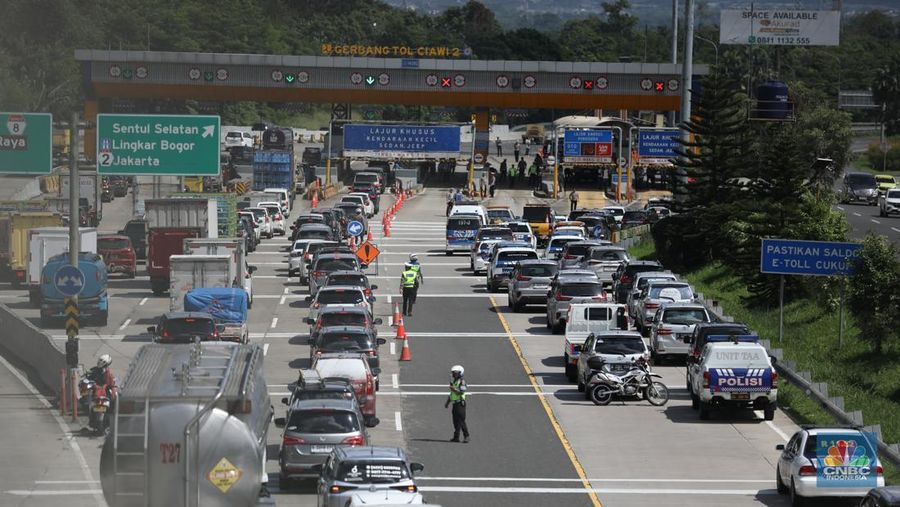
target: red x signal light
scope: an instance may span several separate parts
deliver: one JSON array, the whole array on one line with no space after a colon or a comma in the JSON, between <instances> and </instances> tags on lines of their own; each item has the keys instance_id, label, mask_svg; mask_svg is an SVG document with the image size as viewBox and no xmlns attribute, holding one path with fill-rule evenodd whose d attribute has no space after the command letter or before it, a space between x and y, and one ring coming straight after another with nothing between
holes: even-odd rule
<instances>
[{"instance_id":1,"label":"red x signal light","mask_svg":"<svg viewBox=\"0 0 900 507\"><path fill-rule=\"evenodd\" d=\"M582 81L583 87L583 89L590 90L594 89L594 81L592 80L584 80Z\"/></svg>"},{"instance_id":2,"label":"red x signal light","mask_svg":"<svg viewBox=\"0 0 900 507\"><path fill-rule=\"evenodd\" d=\"M441 87L446 88L450 88L451 86L451 78L449 77L442 77L441 80Z\"/></svg>"},{"instance_id":3,"label":"red x signal light","mask_svg":"<svg viewBox=\"0 0 900 507\"><path fill-rule=\"evenodd\" d=\"M662 81L657 81L654 83L655 89L655 91L664 91L665 87L665 83Z\"/></svg>"}]
</instances>

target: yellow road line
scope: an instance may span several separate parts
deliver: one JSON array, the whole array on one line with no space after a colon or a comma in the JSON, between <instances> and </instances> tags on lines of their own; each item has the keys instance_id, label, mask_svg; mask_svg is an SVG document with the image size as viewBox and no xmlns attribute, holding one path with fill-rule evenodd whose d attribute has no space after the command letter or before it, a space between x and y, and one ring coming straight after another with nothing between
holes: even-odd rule
<instances>
[{"instance_id":1,"label":"yellow road line","mask_svg":"<svg viewBox=\"0 0 900 507\"><path fill-rule=\"evenodd\" d=\"M556 418L541 388L534 378L533 372L524 356L520 347L511 330L505 317L496 303L495 299L492 295L490 298L491 304L500 321L515 352L534 390L540 396L537 396L548 417L553 428L582 483L590 500L595 507L602 507L601 503L593 489L582 466Z\"/></svg>"}]
</instances>

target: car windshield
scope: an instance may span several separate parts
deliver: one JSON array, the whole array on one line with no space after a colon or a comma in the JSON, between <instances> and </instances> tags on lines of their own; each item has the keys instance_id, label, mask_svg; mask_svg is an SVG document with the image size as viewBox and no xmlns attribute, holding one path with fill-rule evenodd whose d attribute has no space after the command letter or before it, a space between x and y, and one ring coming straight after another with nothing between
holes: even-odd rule
<instances>
[{"instance_id":1,"label":"car windshield","mask_svg":"<svg viewBox=\"0 0 900 507\"><path fill-rule=\"evenodd\" d=\"M646 211L629 211L624 213L623 220L630 221L643 221L647 220L648 216Z\"/></svg>"},{"instance_id":2,"label":"car windshield","mask_svg":"<svg viewBox=\"0 0 900 507\"><path fill-rule=\"evenodd\" d=\"M887 193L886 197L889 199L900 199L900 190L889 190Z\"/></svg>"},{"instance_id":3,"label":"car windshield","mask_svg":"<svg viewBox=\"0 0 900 507\"><path fill-rule=\"evenodd\" d=\"M514 233L529 233L529 228L527 224L511 223L506 226Z\"/></svg>"},{"instance_id":4,"label":"car windshield","mask_svg":"<svg viewBox=\"0 0 900 507\"><path fill-rule=\"evenodd\" d=\"M197 335L205 338L215 331L215 326L213 321L207 318L174 318L166 320L163 331L163 340L167 334L176 336L187 335Z\"/></svg>"},{"instance_id":5,"label":"car windshield","mask_svg":"<svg viewBox=\"0 0 900 507\"><path fill-rule=\"evenodd\" d=\"M602 285L595 283L569 283L561 286L560 290L562 295L573 297L592 297L600 295L602 292Z\"/></svg>"},{"instance_id":6,"label":"car windshield","mask_svg":"<svg viewBox=\"0 0 900 507\"><path fill-rule=\"evenodd\" d=\"M286 428L287 431L299 433L320 434L351 433L359 430L359 423L356 416L351 412L347 411L329 410L301 410L292 412L289 423Z\"/></svg>"},{"instance_id":7,"label":"car windshield","mask_svg":"<svg viewBox=\"0 0 900 507\"><path fill-rule=\"evenodd\" d=\"M671 324L686 325L692 325L701 322L708 322L708 316L704 310L697 308L678 308L676 309L667 309L662 319L663 322Z\"/></svg>"},{"instance_id":8,"label":"car windshield","mask_svg":"<svg viewBox=\"0 0 900 507\"><path fill-rule=\"evenodd\" d=\"M366 314L354 312L329 312L321 314L319 320L322 327L331 326L367 326L367 319Z\"/></svg>"},{"instance_id":9,"label":"car windshield","mask_svg":"<svg viewBox=\"0 0 900 507\"><path fill-rule=\"evenodd\" d=\"M356 350L365 350L373 348L366 333L329 332L320 336L319 347L325 351L332 352L336 352Z\"/></svg>"},{"instance_id":10,"label":"car windshield","mask_svg":"<svg viewBox=\"0 0 900 507\"><path fill-rule=\"evenodd\" d=\"M498 239L503 240L512 240L513 236L512 231L507 228L494 228L490 229L483 229L479 230L476 240Z\"/></svg>"},{"instance_id":11,"label":"car windshield","mask_svg":"<svg viewBox=\"0 0 900 507\"><path fill-rule=\"evenodd\" d=\"M519 273L524 276L535 277L546 277L548 278L553 277L557 270L557 266L547 264L549 265L530 265L522 266Z\"/></svg>"},{"instance_id":12,"label":"car windshield","mask_svg":"<svg viewBox=\"0 0 900 507\"><path fill-rule=\"evenodd\" d=\"M338 275L330 275L327 282L327 285L342 285L366 287L368 286L366 275L356 274L340 274Z\"/></svg>"},{"instance_id":13,"label":"car windshield","mask_svg":"<svg viewBox=\"0 0 900 507\"><path fill-rule=\"evenodd\" d=\"M561 250L567 243L582 240L582 238L575 236L570 237L560 237L552 238L548 247L548 249Z\"/></svg>"},{"instance_id":14,"label":"car windshield","mask_svg":"<svg viewBox=\"0 0 900 507\"><path fill-rule=\"evenodd\" d=\"M546 221L548 213L552 210L548 207L525 207L523 211L522 219L529 222L542 222Z\"/></svg>"},{"instance_id":15,"label":"car windshield","mask_svg":"<svg viewBox=\"0 0 900 507\"><path fill-rule=\"evenodd\" d=\"M355 397L355 393L351 390L334 389L308 389L298 390L295 395L295 399L300 401L307 400L338 399L336 400L350 400Z\"/></svg>"},{"instance_id":16,"label":"car windshield","mask_svg":"<svg viewBox=\"0 0 900 507\"><path fill-rule=\"evenodd\" d=\"M100 250L112 250L125 249L129 247L131 243L128 238L98 238L97 243L97 248Z\"/></svg>"},{"instance_id":17,"label":"car windshield","mask_svg":"<svg viewBox=\"0 0 900 507\"><path fill-rule=\"evenodd\" d=\"M866 188L878 186L873 175L867 174L856 173L854 174L849 174L847 177L849 185L854 188L862 187Z\"/></svg>"},{"instance_id":18,"label":"car windshield","mask_svg":"<svg viewBox=\"0 0 900 507\"><path fill-rule=\"evenodd\" d=\"M323 248L327 246L333 246L337 244L333 242L324 242L322 243L312 243L308 244L307 249L307 253L314 254Z\"/></svg>"},{"instance_id":19,"label":"car windshield","mask_svg":"<svg viewBox=\"0 0 900 507\"><path fill-rule=\"evenodd\" d=\"M322 223L325 221L324 217L315 217L308 216L304 217L298 217L295 222L296 225L302 225L312 223Z\"/></svg>"},{"instance_id":20,"label":"car windshield","mask_svg":"<svg viewBox=\"0 0 900 507\"><path fill-rule=\"evenodd\" d=\"M631 336L625 337L598 337L595 346L595 352L602 354L627 354L625 355L640 353L644 353L644 345L641 337Z\"/></svg>"},{"instance_id":21,"label":"car windshield","mask_svg":"<svg viewBox=\"0 0 900 507\"><path fill-rule=\"evenodd\" d=\"M306 229L299 231L299 235L304 238L309 239L330 239L332 232L326 229Z\"/></svg>"},{"instance_id":22,"label":"car windshield","mask_svg":"<svg viewBox=\"0 0 900 507\"><path fill-rule=\"evenodd\" d=\"M689 299L693 298L693 294L691 288L687 286L655 285L650 287L648 294L649 298L674 297L678 294L677 299Z\"/></svg>"},{"instance_id":23,"label":"car windshield","mask_svg":"<svg viewBox=\"0 0 900 507\"><path fill-rule=\"evenodd\" d=\"M293 251L305 252L309 244L309 242L304 240L300 240L295 242L292 248L292 252Z\"/></svg>"},{"instance_id":24,"label":"car windshield","mask_svg":"<svg viewBox=\"0 0 900 507\"><path fill-rule=\"evenodd\" d=\"M350 290L339 289L335 290L320 290L315 301L320 304L357 304L364 301L363 294L358 290Z\"/></svg>"},{"instance_id":25,"label":"car windshield","mask_svg":"<svg viewBox=\"0 0 900 507\"><path fill-rule=\"evenodd\" d=\"M583 256L594 245L586 244L568 244L565 250L565 256Z\"/></svg>"},{"instance_id":26,"label":"car windshield","mask_svg":"<svg viewBox=\"0 0 900 507\"><path fill-rule=\"evenodd\" d=\"M626 260L627 256L625 250L595 250L591 252L591 260L612 261L622 261Z\"/></svg>"},{"instance_id":27,"label":"car windshield","mask_svg":"<svg viewBox=\"0 0 900 507\"><path fill-rule=\"evenodd\" d=\"M227 138L230 138L235 139L233 138L241 139L242 137L241 133L239 132L228 132L226 135Z\"/></svg>"},{"instance_id":28,"label":"car windshield","mask_svg":"<svg viewBox=\"0 0 900 507\"><path fill-rule=\"evenodd\" d=\"M354 183L365 183L370 184L378 181L378 176L374 174L357 174L354 179Z\"/></svg>"},{"instance_id":29,"label":"car windshield","mask_svg":"<svg viewBox=\"0 0 900 507\"><path fill-rule=\"evenodd\" d=\"M403 480L409 479L410 475L405 464L399 461L389 460L368 460L364 462L342 462L336 476L337 480L342 482L357 483L394 483Z\"/></svg>"},{"instance_id":30,"label":"car windshield","mask_svg":"<svg viewBox=\"0 0 900 507\"><path fill-rule=\"evenodd\" d=\"M497 258L498 262L503 262L507 263L512 262L517 262L522 260L531 259L536 259L538 258L536 253L532 251L511 251L507 252L500 252Z\"/></svg>"},{"instance_id":31,"label":"car windshield","mask_svg":"<svg viewBox=\"0 0 900 507\"><path fill-rule=\"evenodd\" d=\"M248 211L252 212L258 221L268 216L266 210L259 208L249 208Z\"/></svg>"},{"instance_id":32,"label":"car windshield","mask_svg":"<svg viewBox=\"0 0 900 507\"><path fill-rule=\"evenodd\" d=\"M466 218L452 217L447 220L447 230L478 230L481 225L481 220L478 218Z\"/></svg>"},{"instance_id":33,"label":"car windshield","mask_svg":"<svg viewBox=\"0 0 900 507\"><path fill-rule=\"evenodd\" d=\"M490 208L487 212L488 217L491 219L510 220L508 219L514 218L512 214L509 210L504 209L496 210L490 210Z\"/></svg>"},{"instance_id":34,"label":"car windshield","mask_svg":"<svg viewBox=\"0 0 900 507\"><path fill-rule=\"evenodd\" d=\"M359 266L355 260L350 258L345 259L319 259L315 266L314 271L321 271L328 272L342 270L357 270Z\"/></svg>"}]
</instances>

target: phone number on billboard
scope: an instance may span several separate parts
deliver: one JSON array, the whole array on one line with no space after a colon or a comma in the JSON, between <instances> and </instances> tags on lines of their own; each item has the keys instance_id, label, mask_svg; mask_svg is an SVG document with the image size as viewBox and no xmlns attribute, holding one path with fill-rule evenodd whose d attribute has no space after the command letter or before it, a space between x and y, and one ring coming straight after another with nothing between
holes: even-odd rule
<instances>
[{"instance_id":1,"label":"phone number on billboard","mask_svg":"<svg viewBox=\"0 0 900 507\"><path fill-rule=\"evenodd\" d=\"M750 44L769 45L807 45L811 44L811 39L807 37L790 37L777 36L773 37L750 37Z\"/></svg>"}]
</instances>

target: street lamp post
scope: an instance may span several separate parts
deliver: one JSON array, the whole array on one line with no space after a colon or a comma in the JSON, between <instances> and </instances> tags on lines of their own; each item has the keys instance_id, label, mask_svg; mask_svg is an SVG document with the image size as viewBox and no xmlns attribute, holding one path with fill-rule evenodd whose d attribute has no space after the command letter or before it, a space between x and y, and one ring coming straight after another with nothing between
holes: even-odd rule
<instances>
[{"instance_id":1,"label":"street lamp post","mask_svg":"<svg viewBox=\"0 0 900 507\"><path fill-rule=\"evenodd\" d=\"M719 48L718 44L713 41L698 35L694 35L696 39L706 42L710 44L714 47L715 51L715 65L718 69L719 53Z\"/></svg>"}]
</instances>

